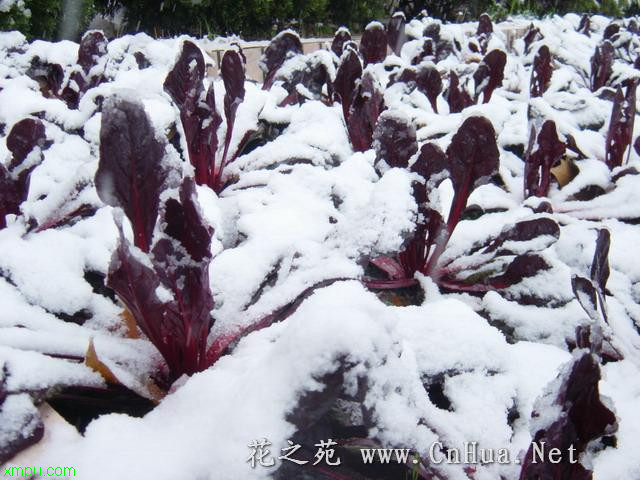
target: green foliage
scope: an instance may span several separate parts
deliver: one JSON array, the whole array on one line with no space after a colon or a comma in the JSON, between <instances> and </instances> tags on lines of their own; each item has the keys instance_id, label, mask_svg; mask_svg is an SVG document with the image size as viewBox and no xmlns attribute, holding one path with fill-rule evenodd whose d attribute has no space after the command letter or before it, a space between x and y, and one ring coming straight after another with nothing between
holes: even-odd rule
<instances>
[{"instance_id":1,"label":"green foliage","mask_svg":"<svg viewBox=\"0 0 640 480\"><path fill-rule=\"evenodd\" d=\"M152 35L164 36L185 33L197 35L220 35L237 34L245 38L267 38L286 27L293 27L304 35L323 34L332 34L335 27L344 24L357 28L372 19L384 17L387 0L203 0L196 2L189 0L165 0L161 3L154 0L95 0L96 8L108 14L112 14L122 7L126 8L127 31L144 31Z\"/></svg>"},{"instance_id":2,"label":"green foliage","mask_svg":"<svg viewBox=\"0 0 640 480\"><path fill-rule=\"evenodd\" d=\"M22 0L15 3L8 12L0 12L0 30L19 30L30 39L39 38L50 40L54 40L58 38L59 28L63 8L63 0ZM86 27L94 13L93 5L93 1L89 0L83 0L81 8L82 10L78 27L80 32Z\"/></svg>"}]
</instances>

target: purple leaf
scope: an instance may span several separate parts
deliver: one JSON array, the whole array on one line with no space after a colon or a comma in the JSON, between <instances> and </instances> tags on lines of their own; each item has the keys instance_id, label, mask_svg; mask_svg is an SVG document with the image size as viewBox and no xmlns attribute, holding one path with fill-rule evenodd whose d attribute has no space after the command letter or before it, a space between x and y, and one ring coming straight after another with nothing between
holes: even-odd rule
<instances>
[{"instance_id":1,"label":"purple leaf","mask_svg":"<svg viewBox=\"0 0 640 480\"><path fill-rule=\"evenodd\" d=\"M263 89L268 90L272 86L277 71L284 63L287 59L297 54L303 54L303 49L300 39L297 35L290 31L285 31L275 36L265 50L259 65L264 74Z\"/></svg>"},{"instance_id":2,"label":"purple leaf","mask_svg":"<svg viewBox=\"0 0 640 480\"><path fill-rule=\"evenodd\" d=\"M106 101L103 110L100 134L100 158L95 180L98 195L103 202L114 207L121 207L131 222L135 245L145 252L149 251L159 206L159 197L165 182L166 172L162 164L164 153L164 145L156 138L154 129L141 103L115 97Z\"/></svg>"},{"instance_id":3,"label":"purple leaf","mask_svg":"<svg viewBox=\"0 0 640 480\"><path fill-rule=\"evenodd\" d=\"M534 277L540 272L550 268L543 258L538 255L532 254L523 254L517 256L508 266L504 273L489 280L489 284L492 288L499 289L507 288L511 286L519 283L524 279Z\"/></svg>"},{"instance_id":4,"label":"purple leaf","mask_svg":"<svg viewBox=\"0 0 640 480\"><path fill-rule=\"evenodd\" d=\"M600 229L598 232L594 257L590 274L591 280L595 283L602 294L604 294L609 276L610 272L608 257L610 246L610 232L606 229Z\"/></svg>"},{"instance_id":5,"label":"purple leaf","mask_svg":"<svg viewBox=\"0 0 640 480\"><path fill-rule=\"evenodd\" d=\"M483 93L483 103L488 103L495 88L501 86L504 76L504 68L506 64L506 53L500 50L496 49L488 53L484 58L476 70L473 76L475 84L475 102L477 103L481 93Z\"/></svg>"},{"instance_id":6,"label":"purple leaf","mask_svg":"<svg viewBox=\"0 0 640 480\"><path fill-rule=\"evenodd\" d=\"M377 22L373 22L368 25L363 33L360 44L360 52L363 58L365 67L370 64L379 63L383 61L386 57L387 51L387 34L382 24Z\"/></svg>"},{"instance_id":7,"label":"purple leaf","mask_svg":"<svg viewBox=\"0 0 640 480\"><path fill-rule=\"evenodd\" d=\"M416 83L417 87L422 93L426 95L431 105L434 112L438 114L437 105L437 98L442 90L442 80L439 72L431 63L426 65L422 65L418 67L416 75Z\"/></svg>"},{"instance_id":8,"label":"purple leaf","mask_svg":"<svg viewBox=\"0 0 640 480\"><path fill-rule=\"evenodd\" d=\"M399 56L403 45L406 41L405 27L406 21L405 15L400 12L395 12L389 21L387 27L387 35L388 45L395 54Z\"/></svg>"},{"instance_id":9,"label":"purple leaf","mask_svg":"<svg viewBox=\"0 0 640 480\"><path fill-rule=\"evenodd\" d=\"M541 33L539 29L533 25L533 23L529 26L528 30L523 39L525 46L525 53L528 53L533 42L544 38Z\"/></svg>"},{"instance_id":10,"label":"purple leaf","mask_svg":"<svg viewBox=\"0 0 640 480\"><path fill-rule=\"evenodd\" d=\"M203 82L205 71L204 58L200 49L193 42L185 41L182 46L181 53L174 67L167 76L164 83L164 90L170 95L180 112L180 117L183 128L189 161L194 168L196 182L200 185L207 185L213 189L215 181L215 158L218 147L217 131L222 122L222 118L216 109L214 87L211 83L205 95Z\"/></svg>"},{"instance_id":11,"label":"purple leaf","mask_svg":"<svg viewBox=\"0 0 640 480\"><path fill-rule=\"evenodd\" d=\"M118 223L118 227L120 231L119 243L111 258L106 284L109 288L113 289L132 315L137 325L162 354L165 359L170 357L171 353L167 347L164 337L166 333L162 331L163 303L157 296L157 290L160 284L158 277L148 261L144 261L142 256L134 252L132 246L126 239L122 230L122 226Z\"/></svg>"},{"instance_id":12,"label":"purple leaf","mask_svg":"<svg viewBox=\"0 0 640 480\"><path fill-rule=\"evenodd\" d=\"M547 89L553 73L552 66L551 55L549 49L546 45L542 45L538 50L534 59L530 84L530 93L531 97L541 97Z\"/></svg>"},{"instance_id":13,"label":"purple leaf","mask_svg":"<svg viewBox=\"0 0 640 480\"><path fill-rule=\"evenodd\" d=\"M169 73L166 78L163 85L164 89L171 97L182 113L185 103L191 99L198 99L203 89L202 81L204 77L205 71L204 57L199 47L189 40L183 42L181 53L173 68Z\"/></svg>"},{"instance_id":14,"label":"purple leaf","mask_svg":"<svg viewBox=\"0 0 640 480\"><path fill-rule=\"evenodd\" d=\"M373 145L376 152L376 156L375 165L377 170L382 173L390 168L408 168L410 158L418 151L415 127L407 116L398 111L385 111L379 116L378 121L373 134Z\"/></svg>"},{"instance_id":15,"label":"purple leaf","mask_svg":"<svg viewBox=\"0 0 640 480\"><path fill-rule=\"evenodd\" d=\"M538 403L536 408L544 408L545 412L534 410L532 416L535 418L555 408L559 411L555 419L546 420L534 434L533 442L527 453L520 472L520 480L527 480L537 478L587 480L592 478L592 473L578 461L590 442L617 431L617 422L615 414L601 401L598 384L601 378L600 369L595 357L589 353L583 353L575 358L563 371L554 383L555 390L547 394L542 404ZM544 441L545 453L556 447L561 451L560 463L551 463L548 458L538 459L534 458L535 444L539 450Z\"/></svg>"},{"instance_id":16,"label":"purple leaf","mask_svg":"<svg viewBox=\"0 0 640 480\"><path fill-rule=\"evenodd\" d=\"M172 198L165 203L164 220L164 233L179 242L193 260L200 262L211 257L210 246L213 232L211 227L204 221L197 202L195 183L189 178L185 178L179 191L179 201Z\"/></svg>"},{"instance_id":17,"label":"purple leaf","mask_svg":"<svg viewBox=\"0 0 640 480\"><path fill-rule=\"evenodd\" d=\"M626 93L623 95L621 88L618 87L614 98L611 117L606 139L605 162L610 170L623 164L624 160L624 155L627 149L631 145L636 109L636 99L637 79L633 79L627 83Z\"/></svg>"},{"instance_id":18,"label":"purple leaf","mask_svg":"<svg viewBox=\"0 0 640 480\"><path fill-rule=\"evenodd\" d=\"M12 154L12 159L9 164L9 169L12 170L22 165L31 151L38 146L42 150L45 146L46 137L44 124L39 119L27 118L15 123L6 139L6 144L8 149Z\"/></svg>"},{"instance_id":19,"label":"purple leaf","mask_svg":"<svg viewBox=\"0 0 640 480\"><path fill-rule=\"evenodd\" d=\"M304 61L299 63L292 68L287 68L286 75L278 75L278 79L284 79L283 86L289 94L298 97L300 103L306 99L315 100L320 100L324 99L324 94L323 90L326 84L328 96L333 96L333 87L329 70L326 63L318 56L311 55L306 57ZM304 87L304 89L298 90L299 85Z\"/></svg>"},{"instance_id":20,"label":"purple leaf","mask_svg":"<svg viewBox=\"0 0 640 480\"><path fill-rule=\"evenodd\" d=\"M387 83L387 88L397 83L405 83L405 90L408 94L417 87L416 83L417 75L414 67L407 67L395 72L390 75L388 85Z\"/></svg>"},{"instance_id":21,"label":"purple leaf","mask_svg":"<svg viewBox=\"0 0 640 480\"><path fill-rule=\"evenodd\" d=\"M8 408L12 402L13 393L8 390L7 382L9 375L7 364L3 364L0 373L0 426L0 431L2 434L2 441L0 441L0 465L4 465L17 454L29 447L39 442L44 437L44 425L35 408L24 407L22 402L18 402L19 408ZM10 406L15 407L16 403ZM5 467L5 477L7 468Z\"/></svg>"},{"instance_id":22,"label":"purple leaf","mask_svg":"<svg viewBox=\"0 0 640 480\"><path fill-rule=\"evenodd\" d=\"M499 164L499 153L496 142L496 134L490 121L483 117L475 116L466 119L453 138L447 150L448 165L449 173L455 192L452 207L448 221L448 225L452 227L458 222L466 204L467 200L473 189L488 182L492 176L497 173Z\"/></svg>"},{"instance_id":23,"label":"purple leaf","mask_svg":"<svg viewBox=\"0 0 640 480\"><path fill-rule=\"evenodd\" d=\"M341 62L337 70L335 79L333 84L336 100L341 102L345 121L348 125L349 117L349 112L355 93L357 81L362 77L362 67L360 59L356 51L350 48L346 48L341 58Z\"/></svg>"},{"instance_id":24,"label":"purple leaf","mask_svg":"<svg viewBox=\"0 0 640 480\"><path fill-rule=\"evenodd\" d=\"M493 25L489 16L485 13L479 17L478 26L476 34L480 45L480 49L483 55L486 52L489 40L493 32Z\"/></svg>"},{"instance_id":25,"label":"purple leaf","mask_svg":"<svg viewBox=\"0 0 640 480\"><path fill-rule=\"evenodd\" d=\"M585 13L582 17L579 25L577 31L589 37L590 37L590 32L591 24L589 15Z\"/></svg>"},{"instance_id":26,"label":"purple leaf","mask_svg":"<svg viewBox=\"0 0 640 480\"><path fill-rule=\"evenodd\" d=\"M608 24L603 33L603 40L609 40L613 38L614 36L620 32L620 25L614 22L612 22Z\"/></svg>"},{"instance_id":27,"label":"purple leaf","mask_svg":"<svg viewBox=\"0 0 640 480\"><path fill-rule=\"evenodd\" d=\"M163 211L163 236L154 244L151 256L146 258L134 252L121 231L119 245L112 258L107 284L114 289L133 316L137 324L161 353L169 368L170 380L174 380L183 374L192 374L208 367L206 352L208 335L213 322L210 313L214 305L209 283L210 245L212 230L202 219L195 197L195 183L190 179L185 179L180 187L179 200L171 198L166 201ZM165 290L162 301L157 294L159 286Z\"/></svg>"},{"instance_id":28,"label":"purple leaf","mask_svg":"<svg viewBox=\"0 0 640 480\"><path fill-rule=\"evenodd\" d=\"M395 280L405 278L405 272L401 265L394 259L389 257L382 256L371 260L371 264L384 272L390 279Z\"/></svg>"},{"instance_id":29,"label":"purple leaf","mask_svg":"<svg viewBox=\"0 0 640 480\"><path fill-rule=\"evenodd\" d=\"M99 59L107 53L107 49L108 41L102 32L98 31L89 31L83 35L79 46L77 63L81 66L85 74L89 74L90 69L97 64Z\"/></svg>"},{"instance_id":30,"label":"purple leaf","mask_svg":"<svg viewBox=\"0 0 640 480\"><path fill-rule=\"evenodd\" d=\"M6 220L6 215L11 214L19 215L20 211L20 205L24 199L23 192L19 190L16 182L4 165L0 164L0 229L4 229L7 225Z\"/></svg>"},{"instance_id":31,"label":"purple leaf","mask_svg":"<svg viewBox=\"0 0 640 480\"><path fill-rule=\"evenodd\" d=\"M47 98L60 98L60 92L64 79L64 72L62 66L58 64L52 64L47 62L43 62L37 55L31 60L31 64L26 73L28 77L38 82L42 94Z\"/></svg>"},{"instance_id":32,"label":"purple leaf","mask_svg":"<svg viewBox=\"0 0 640 480\"><path fill-rule=\"evenodd\" d=\"M612 68L614 56L614 48L610 41L606 40L599 46L597 46L594 54L591 59L591 90L595 92L607 84L612 74Z\"/></svg>"},{"instance_id":33,"label":"purple leaf","mask_svg":"<svg viewBox=\"0 0 640 480\"><path fill-rule=\"evenodd\" d=\"M209 366L206 355L208 335L213 321L210 313L214 306L213 298L209 287L208 258L198 263L184 252L183 246L174 239L162 238L155 245L153 249L154 267L162 286L171 292L171 299L164 304L161 328L163 338L170 355L165 357L173 378L177 378L184 373L189 375L203 370Z\"/></svg>"},{"instance_id":34,"label":"purple leaf","mask_svg":"<svg viewBox=\"0 0 640 480\"><path fill-rule=\"evenodd\" d=\"M225 142L222 160L220 166L216 170L212 187L217 192L221 191L223 170L227 162L227 157L231 141L238 106L243 102L245 95L245 75L244 64L242 58L238 52L233 50L227 50L223 57L221 65L221 74L225 87L224 108L226 120L226 127Z\"/></svg>"},{"instance_id":35,"label":"purple leaf","mask_svg":"<svg viewBox=\"0 0 640 480\"><path fill-rule=\"evenodd\" d=\"M597 291L592 281L583 277L576 275L572 277L572 289L576 298L591 320L595 322L599 322L599 318L597 304Z\"/></svg>"},{"instance_id":36,"label":"purple leaf","mask_svg":"<svg viewBox=\"0 0 640 480\"><path fill-rule=\"evenodd\" d=\"M551 120L547 120L543 125L537 138L536 149L532 154L529 150L525 157L525 169L524 176L525 198L532 196L544 197L548 195L551 176L551 169L555 163L559 162L565 152L566 148L564 143L560 141L557 135L555 122ZM536 130L532 127L530 145Z\"/></svg>"},{"instance_id":37,"label":"purple leaf","mask_svg":"<svg viewBox=\"0 0 640 480\"><path fill-rule=\"evenodd\" d=\"M349 30L345 28L341 28L336 31L335 35L331 45L331 49L334 54L339 58L342 56L344 49L346 43L352 40L352 38Z\"/></svg>"},{"instance_id":38,"label":"purple leaf","mask_svg":"<svg viewBox=\"0 0 640 480\"><path fill-rule=\"evenodd\" d=\"M489 34L493 33L493 25L491 19L489 15L485 13L480 15L478 22L478 27L476 32L476 36Z\"/></svg>"},{"instance_id":39,"label":"purple leaf","mask_svg":"<svg viewBox=\"0 0 640 480\"><path fill-rule=\"evenodd\" d=\"M433 252L426 267L426 274L432 275L451 235L459 221L466 206L468 198L474 189L488 182L492 176L497 173L499 164L499 153L496 141L496 134L490 121L483 117L474 116L466 119L453 138L446 152L448 161L446 166L455 192L448 219L445 232Z\"/></svg>"},{"instance_id":40,"label":"purple leaf","mask_svg":"<svg viewBox=\"0 0 640 480\"><path fill-rule=\"evenodd\" d=\"M484 250L485 253L496 252L496 255L511 255L515 246L513 242L527 242L545 236L547 240L544 244L536 246L538 251L548 247L558 239L560 235L560 229L557 223L553 220L547 217L543 217L530 220L520 221L506 229L487 246Z\"/></svg>"},{"instance_id":41,"label":"purple leaf","mask_svg":"<svg viewBox=\"0 0 640 480\"><path fill-rule=\"evenodd\" d=\"M371 148L374 128L377 123L378 117L384 108L384 102L383 95L380 89L377 81L369 71L365 71L355 94L349 111L349 115L347 121L348 134L354 151L358 151L362 152Z\"/></svg>"},{"instance_id":42,"label":"purple leaf","mask_svg":"<svg viewBox=\"0 0 640 480\"><path fill-rule=\"evenodd\" d=\"M30 176L33 171L40 162L42 157L26 162L28 156L35 148L44 149L46 145L45 127L40 120L28 118L15 123L6 139L7 149L12 153L12 157L7 168L0 163L0 229L6 228L6 214L13 214L18 215L20 211L20 205L27 199L28 195Z\"/></svg>"},{"instance_id":43,"label":"purple leaf","mask_svg":"<svg viewBox=\"0 0 640 480\"><path fill-rule=\"evenodd\" d=\"M449 105L449 109L450 113L459 113L467 107L473 104L473 101L465 89L460 87L458 75L453 71L451 71L449 77L449 86L444 95Z\"/></svg>"}]
</instances>

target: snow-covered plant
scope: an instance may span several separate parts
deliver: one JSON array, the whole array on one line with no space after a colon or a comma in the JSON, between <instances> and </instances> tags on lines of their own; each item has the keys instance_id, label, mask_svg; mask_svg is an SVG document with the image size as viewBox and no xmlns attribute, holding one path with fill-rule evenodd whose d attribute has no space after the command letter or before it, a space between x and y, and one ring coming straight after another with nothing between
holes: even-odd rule
<instances>
[{"instance_id":1,"label":"snow-covered plant","mask_svg":"<svg viewBox=\"0 0 640 480\"><path fill-rule=\"evenodd\" d=\"M504 76L504 70L507 58L505 52L496 48L487 54L477 68L473 76L475 84L475 101L478 102L481 94L483 94L483 103L487 103L490 101L493 91L502 84Z\"/></svg>"},{"instance_id":2,"label":"snow-covered plant","mask_svg":"<svg viewBox=\"0 0 640 480\"><path fill-rule=\"evenodd\" d=\"M0 164L0 229L6 228L6 214L20 215L20 204L27 199L31 174L41 161L41 150L45 148L46 140L45 127L39 119L28 118L15 123L6 139L7 147L12 155L9 165Z\"/></svg>"},{"instance_id":3,"label":"snow-covered plant","mask_svg":"<svg viewBox=\"0 0 640 480\"><path fill-rule=\"evenodd\" d=\"M525 197L534 196L544 197L548 195L551 179L551 168L561 159L565 152L566 148L564 143L560 141L557 134L555 122L551 120L547 120L542 126L536 140L535 127L532 127L528 149L525 158L524 185Z\"/></svg>"},{"instance_id":4,"label":"snow-covered plant","mask_svg":"<svg viewBox=\"0 0 640 480\"><path fill-rule=\"evenodd\" d=\"M428 276L445 289L474 292L506 288L549 267L546 262L533 252L546 248L559 237L559 227L552 219L544 217L519 222L506 228L496 237L469 253L469 259L460 266L440 261L453 232L462 218L469 197L475 188L488 182L497 173L499 154L492 125L485 117L469 117L459 128L445 154L440 148L431 143L424 143L415 162L409 167L419 180L414 182L413 195L418 207L418 212L415 230L402 251L394 258L384 256L371 259L371 263L387 277L382 279L365 278L365 284L374 289L390 289L411 286L417 283L416 272ZM417 149L414 129L407 120L385 113L381 117L375 134L378 170L393 167L406 168ZM440 212L434 208L433 191L446 178L451 180L455 192L446 223ZM471 271L485 271L483 275L471 275ZM533 247L530 240L538 238L537 245ZM496 267L501 269L499 273L495 271Z\"/></svg>"},{"instance_id":5,"label":"snow-covered plant","mask_svg":"<svg viewBox=\"0 0 640 480\"><path fill-rule=\"evenodd\" d=\"M626 91L623 95L622 89L618 87L614 98L609 126L606 138L605 162L610 169L623 165L624 160L624 156L629 148L628 156L631 152L631 145L636 112L636 92L638 83L638 79L632 79L627 82Z\"/></svg>"},{"instance_id":6,"label":"snow-covered plant","mask_svg":"<svg viewBox=\"0 0 640 480\"><path fill-rule=\"evenodd\" d=\"M190 41L184 41L180 55L174 67L167 76L164 83L164 88L178 108L187 146L189 161L193 165L197 184L205 185L219 193L224 187L224 167L234 160L248 139L247 134L230 159L229 152L237 110L245 95L245 83L244 62L240 52L233 50L227 50L222 58L221 73L225 85L224 108L226 127L223 153L218 157L218 130L223 120L216 108L214 86L211 82L206 91L204 87L205 65L204 58L200 48Z\"/></svg>"},{"instance_id":7,"label":"snow-covered plant","mask_svg":"<svg viewBox=\"0 0 640 480\"><path fill-rule=\"evenodd\" d=\"M56 98L65 102L69 109L77 109L81 98L91 89L106 81L105 75L107 46L108 42L103 33L99 31L89 31L83 36L78 49L76 64L67 72L58 64L42 61L37 56L32 59L31 66L27 73L32 78L38 82L42 94L48 98Z\"/></svg>"}]
</instances>

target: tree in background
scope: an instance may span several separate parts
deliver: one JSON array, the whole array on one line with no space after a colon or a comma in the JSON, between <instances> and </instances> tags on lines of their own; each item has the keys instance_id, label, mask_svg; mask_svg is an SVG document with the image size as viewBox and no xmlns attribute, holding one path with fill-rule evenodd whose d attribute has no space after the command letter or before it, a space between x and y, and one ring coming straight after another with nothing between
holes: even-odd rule
<instances>
[{"instance_id":1,"label":"tree in background","mask_svg":"<svg viewBox=\"0 0 640 480\"><path fill-rule=\"evenodd\" d=\"M2 3L0 10L0 30L19 30L29 38L58 39L61 19L63 15L64 0L9 0ZM95 13L92 0L78 0L79 12L78 20L80 32L86 27Z\"/></svg>"},{"instance_id":2,"label":"tree in background","mask_svg":"<svg viewBox=\"0 0 640 480\"><path fill-rule=\"evenodd\" d=\"M145 32L154 36L168 36L186 33L197 36L236 34L246 39L269 38L284 28L292 27L305 36L330 35L339 26L345 25L357 33L372 19L385 20L394 11L401 10L411 19L425 9L430 16L447 21L468 21L476 19L483 12L489 12L495 20L501 20L509 15L526 14L534 16L572 12L600 13L613 17L638 14L640 0L1 0L0 5L0 30L20 30L29 38L57 39L63 30L60 26L64 16L63 11L70 12L65 2L81 4L82 9L77 21L79 31L85 29L94 13L113 15L120 11L124 13L124 33Z\"/></svg>"}]
</instances>

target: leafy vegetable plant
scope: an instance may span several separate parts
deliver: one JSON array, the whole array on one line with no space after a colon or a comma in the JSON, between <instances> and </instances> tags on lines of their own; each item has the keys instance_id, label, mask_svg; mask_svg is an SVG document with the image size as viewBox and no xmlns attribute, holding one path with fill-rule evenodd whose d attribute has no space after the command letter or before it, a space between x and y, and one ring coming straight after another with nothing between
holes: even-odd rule
<instances>
[{"instance_id":1,"label":"leafy vegetable plant","mask_svg":"<svg viewBox=\"0 0 640 480\"><path fill-rule=\"evenodd\" d=\"M461 219L470 195L475 188L489 181L498 169L498 154L494 129L485 117L470 117L462 124L445 153L432 143L423 145L417 158L410 168L418 179L414 184L413 193L418 209L416 228L403 250L395 258L379 257L371 260L372 264L388 278L384 279L365 278L365 283L373 289L394 289L417 284L414 274L419 273L430 277L442 287L451 290L475 292L506 288L549 267L544 260L532 252L546 248L559 237L559 227L553 220L543 217L522 221L504 229L502 233L469 253L469 258L459 262L441 260L449 239ZM376 134L377 167L405 167L417 148L411 145L415 136L408 121L385 113L381 118ZM453 202L446 221L432 205L433 189L447 177L451 180L454 190ZM473 271L487 271L485 278L472 280L467 279ZM502 273L493 275L491 266L502 265ZM537 247L532 247L530 240L538 238ZM390 145L400 146L390 154Z\"/></svg>"},{"instance_id":2,"label":"leafy vegetable plant","mask_svg":"<svg viewBox=\"0 0 640 480\"><path fill-rule=\"evenodd\" d=\"M218 130L223 120L216 108L214 86L211 82L205 92L204 86L205 64L201 50L193 42L185 41L179 58L164 82L164 89L171 97L178 108L187 146L187 152L190 163L194 166L196 182L200 185L206 185L218 193L224 188L224 167L233 160L249 137L245 135L234 155L229 159L229 151L238 107L245 98L245 83L244 63L240 52L233 50L227 50L222 58L221 73L225 87L224 108L226 123L226 130L221 158L217 159L218 147Z\"/></svg>"},{"instance_id":3,"label":"leafy vegetable plant","mask_svg":"<svg viewBox=\"0 0 640 480\"><path fill-rule=\"evenodd\" d=\"M40 151L46 147L45 127L40 120L28 118L16 123L12 128L7 138L7 147L12 154L12 157L8 167L0 163L0 229L6 227L6 214L20 215L20 204L27 199L29 187L30 176L41 160ZM34 150L38 150L37 154L31 155Z\"/></svg>"}]
</instances>

